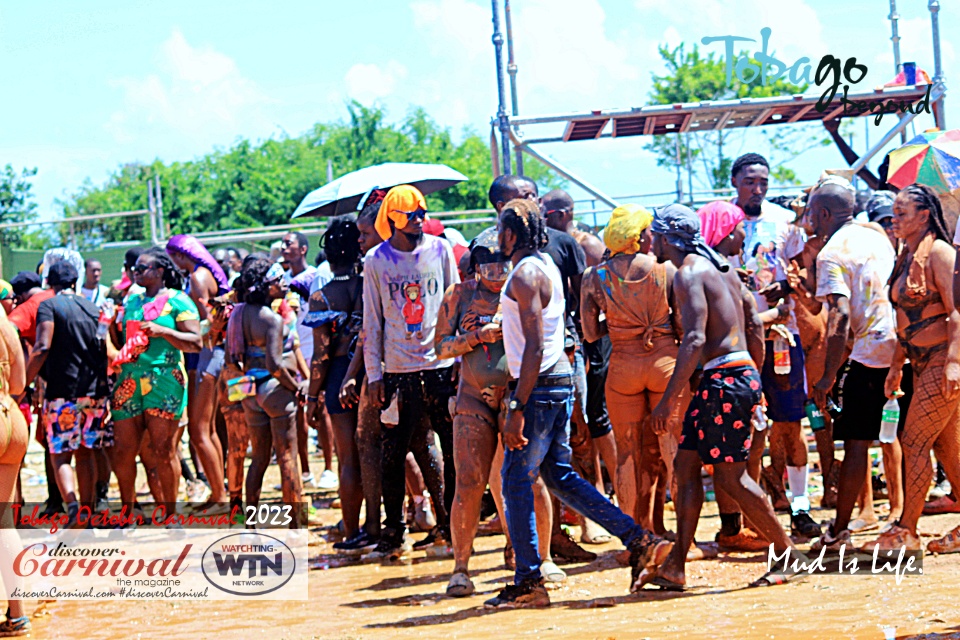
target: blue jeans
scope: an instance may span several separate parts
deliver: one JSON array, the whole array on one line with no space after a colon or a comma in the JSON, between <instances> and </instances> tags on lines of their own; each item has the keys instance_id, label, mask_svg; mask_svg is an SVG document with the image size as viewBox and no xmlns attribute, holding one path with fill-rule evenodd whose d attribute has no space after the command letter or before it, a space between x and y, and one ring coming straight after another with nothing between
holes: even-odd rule
<instances>
[{"instance_id":1,"label":"blue jeans","mask_svg":"<svg viewBox=\"0 0 960 640\"><path fill-rule=\"evenodd\" d=\"M625 545L644 534L645 530L616 507L574 471L571 465L572 452L569 443L569 425L574 400L572 387L537 387L529 397L524 414L524 435L529 442L522 450L506 450L502 469L503 493L506 521L515 552L516 564L515 584L527 578L539 578L541 561L539 557L533 494L533 484L539 474L553 495L578 512L597 523L622 540Z\"/></svg>"}]
</instances>

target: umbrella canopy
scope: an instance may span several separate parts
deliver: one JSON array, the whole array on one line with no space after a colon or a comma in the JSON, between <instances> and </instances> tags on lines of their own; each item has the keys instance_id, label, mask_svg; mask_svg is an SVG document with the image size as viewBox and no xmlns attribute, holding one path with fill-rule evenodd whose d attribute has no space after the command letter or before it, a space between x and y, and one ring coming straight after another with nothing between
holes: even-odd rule
<instances>
[{"instance_id":1,"label":"umbrella canopy","mask_svg":"<svg viewBox=\"0 0 960 640\"><path fill-rule=\"evenodd\" d=\"M384 163L355 171L345 175L307 194L293 214L293 218L308 216L333 216L356 211L360 203L369 192L375 189L389 189L397 185L408 184L414 186L424 195L444 189L469 179L461 173L445 165L439 164L397 163Z\"/></svg>"},{"instance_id":2,"label":"umbrella canopy","mask_svg":"<svg viewBox=\"0 0 960 640\"><path fill-rule=\"evenodd\" d=\"M899 148L890 153L887 182L899 188L903 188L913 183L925 184L943 194L960 187L960 130L951 130L944 132L926 132L917 136Z\"/></svg>"}]
</instances>

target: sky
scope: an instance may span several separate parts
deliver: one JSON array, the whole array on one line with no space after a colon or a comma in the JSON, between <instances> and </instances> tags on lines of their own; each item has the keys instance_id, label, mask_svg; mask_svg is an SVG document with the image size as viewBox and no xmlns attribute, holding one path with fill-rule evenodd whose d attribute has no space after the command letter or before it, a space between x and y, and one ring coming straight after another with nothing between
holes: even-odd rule
<instances>
[{"instance_id":1,"label":"sky","mask_svg":"<svg viewBox=\"0 0 960 640\"><path fill-rule=\"evenodd\" d=\"M76 191L86 178L100 185L116 167L131 162L190 160L243 138L261 140L282 134L298 135L317 122L345 119L349 99L386 108L388 120L396 121L418 106L459 137L469 130L487 139L497 100L490 3L466 0L223 2L178 1L14 2L0 1L0 81L5 90L0 105L0 165L38 168L34 189L41 218L50 220L63 214L57 201ZM858 88L869 89L894 77L888 0L793 0L789 3L751 0L516 0L512 1L520 113L525 116L645 105L653 74L663 72L657 45L695 44L704 36L735 35L757 39L746 48L760 48L760 28L771 27L770 50L789 64L804 55L816 62L824 55L854 56L870 70ZM673 190L675 177L643 149L644 137L544 145L540 149L612 196ZM902 59L933 72L930 17L924 0L899 0ZM948 84L959 82L957 53L950 36L960 32L960 5L944 0L940 12L943 64ZM822 169L847 166L833 146L807 153L789 164L804 182L814 181ZM759 136L750 133L735 152L765 149ZM866 133L862 118L855 128L854 149L864 151ZM960 125L960 111L947 96L947 124ZM890 116L883 127L868 126L873 143L893 124ZM917 118L917 132L933 125L931 116ZM721 44L700 47L721 54Z\"/></svg>"}]
</instances>

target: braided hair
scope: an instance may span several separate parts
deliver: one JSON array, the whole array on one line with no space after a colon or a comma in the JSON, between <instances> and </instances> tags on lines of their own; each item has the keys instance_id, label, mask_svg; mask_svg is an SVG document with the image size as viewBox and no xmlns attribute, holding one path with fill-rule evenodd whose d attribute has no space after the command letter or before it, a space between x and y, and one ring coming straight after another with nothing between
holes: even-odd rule
<instances>
[{"instance_id":1,"label":"braided hair","mask_svg":"<svg viewBox=\"0 0 960 640\"><path fill-rule=\"evenodd\" d=\"M929 230L934 232L935 238L952 245L952 240L947 232L939 197L933 189L926 185L915 183L903 188L899 193L907 196L915 206L917 211L924 210L929 211L928 224ZM891 287L899 279L906 267L909 252L903 248L903 242L888 283Z\"/></svg>"},{"instance_id":2,"label":"braided hair","mask_svg":"<svg viewBox=\"0 0 960 640\"><path fill-rule=\"evenodd\" d=\"M545 220L541 213L539 206L534 202L528 199L515 199L506 203L500 215L500 223L503 228L511 230L516 236L516 245L514 251L518 249L526 249L539 250L544 248L548 242Z\"/></svg>"},{"instance_id":3,"label":"braided hair","mask_svg":"<svg viewBox=\"0 0 960 640\"><path fill-rule=\"evenodd\" d=\"M740 171L746 167L759 164L769 169L769 164L765 157L759 154L750 152L742 155L735 160L731 169L731 176L736 177Z\"/></svg>"},{"instance_id":4,"label":"braided hair","mask_svg":"<svg viewBox=\"0 0 960 640\"><path fill-rule=\"evenodd\" d=\"M935 234L936 238L952 245L952 239L948 233L943 215L942 206L938 195L930 186L914 183L899 191L908 196L918 211L926 209L929 213L928 225Z\"/></svg>"},{"instance_id":5,"label":"braided hair","mask_svg":"<svg viewBox=\"0 0 960 640\"><path fill-rule=\"evenodd\" d=\"M236 288L238 299L243 302L257 306L265 306L269 300L269 285L266 281L266 274L274 263L267 258L251 256L245 259L241 273L237 280Z\"/></svg>"},{"instance_id":6,"label":"braided hair","mask_svg":"<svg viewBox=\"0 0 960 640\"><path fill-rule=\"evenodd\" d=\"M163 270L163 274L162 283L165 288L178 290L182 290L183 286L183 277L164 248L159 246L148 249L141 254L149 257L156 268Z\"/></svg>"},{"instance_id":7,"label":"braided hair","mask_svg":"<svg viewBox=\"0 0 960 640\"><path fill-rule=\"evenodd\" d=\"M326 252L327 260L332 268L339 268L352 266L360 260L359 238L360 234L356 223L357 217L351 213L333 218L322 237L320 245Z\"/></svg>"}]
</instances>

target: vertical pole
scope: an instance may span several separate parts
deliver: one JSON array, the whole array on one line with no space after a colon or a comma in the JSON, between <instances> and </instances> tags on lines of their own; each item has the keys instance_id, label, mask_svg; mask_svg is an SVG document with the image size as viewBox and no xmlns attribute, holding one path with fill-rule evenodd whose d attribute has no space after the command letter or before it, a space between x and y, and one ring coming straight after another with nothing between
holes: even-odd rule
<instances>
[{"instance_id":1,"label":"vertical pole","mask_svg":"<svg viewBox=\"0 0 960 640\"><path fill-rule=\"evenodd\" d=\"M157 218L159 238L160 240L164 240L169 233L169 227L164 225L162 194L160 177L159 175L155 177L155 186L157 209Z\"/></svg>"},{"instance_id":2,"label":"vertical pole","mask_svg":"<svg viewBox=\"0 0 960 640\"><path fill-rule=\"evenodd\" d=\"M504 13L506 28L508 59L507 69L510 80L511 102L511 112L513 116L519 116L516 77L518 69L514 58L514 54L512 32L512 14L510 4L510 0L504 0ZM514 147L516 170L516 175L523 175L523 152L518 148Z\"/></svg>"},{"instance_id":3,"label":"vertical pole","mask_svg":"<svg viewBox=\"0 0 960 640\"><path fill-rule=\"evenodd\" d=\"M328 183L333 181L334 177L333 166L332 159L327 159L327 169L326 174Z\"/></svg>"},{"instance_id":4,"label":"vertical pole","mask_svg":"<svg viewBox=\"0 0 960 640\"><path fill-rule=\"evenodd\" d=\"M153 178L147 180L148 198L148 212L150 231L150 239L153 244L157 244L159 243L157 230L158 228L156 217L156 201L153 184Z\"/></svg>"},{"instance_id":5,"label":"vertical pole","mask_svg":"<svg viewBox=\"0 0 960 640\"><path fill-rule=\"evenodd\" d=\"M678 203L682 202L683 198L682 166L680 146L680 134L678 133L675 138L675 148L676 174L677 172L676 183L677 201Z\"/></svg>"},{"instance_id":6,"label":"vertical pole","mask_svg":"<svg viewBox=\"0 0 960 640\"><path fill-rule=\"evenodd\" d=\"M695 201L694 192L693 181L692 158L690 142L690 134L685 132L686 148L686 156L688 176L689 197L691 209L694 205L694 199Z\"/></svg>"},{"instance_id":7,"label":"vertical pole","mask_svg":"<svg viewBox=\"0 0 960 640\"><path fill-rule=\"evenodd\" d=\"M893 51L895 67L894 71L895 75L899 73L901 69L901 63L898 28L898 24L899 16L896 9L896 0L890 0L890 13L888 18L891 22L891 28L892 32L891 39L893 46ZM901 133L901 139L902 143L906 143L906 130ZM869 141L867 141L866 147L869 148Z\"/></svg>"},{"instance_id":8,"label":"vertical pole","mask_svg":"<svg viewBox=\"0 0 960 640\"><path fill-rule=\"evenodd\" d=\"M495 58L497 69L498 97L498 110L497 115L501 137L501 144L502 148L501 157L502 169L504 174L511 174L510 156L509 119L507 115L502 56L503 38L500 28L498 0L492 0L492 10L493 32L492 41L495 47Z\"/></svg>"},{"instance_id":9,"label":"vertical pole","mask_svg":"<svg viewBox=\"0 0 960 640\"><path fill-rule=\"evenodd\" d=\"M941 62L940 34L938 14L940 7L939 0L929 0L928 6L931 16L934 62L934 68L935 74L933 80L934 85L939 84L945 84ZM934 116L937 127L941 130L946 130L944 107L944 98L942 97L933 106Z\"/></svg>"}]
</instances>

